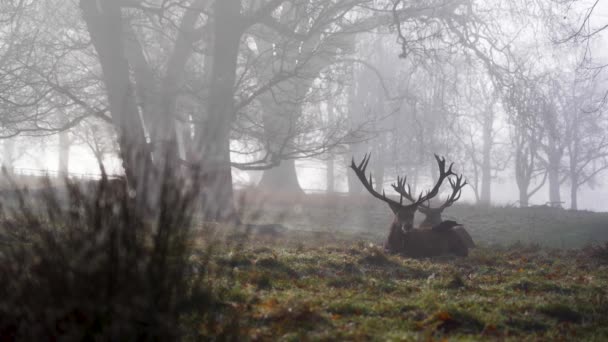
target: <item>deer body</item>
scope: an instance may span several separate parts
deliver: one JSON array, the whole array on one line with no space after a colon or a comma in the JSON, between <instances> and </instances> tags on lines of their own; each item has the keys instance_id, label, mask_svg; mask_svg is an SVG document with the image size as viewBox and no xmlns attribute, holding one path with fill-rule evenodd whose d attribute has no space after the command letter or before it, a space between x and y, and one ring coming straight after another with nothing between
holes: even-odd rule
<instances>
[{"instance_id":1,"label":"deer body","mask_svg":"<svg viewBox=\"0 0 608 342\"><path fill-rule=\"evenodd\" d=\"M468 256L468 248L475 246L473 241L465 229L455 222L448 221L444 223L454 223L456 227L446 225L447 229L413 229L413 222L415 213L419 208L427 216L425 222L432 227L441 223L441 212L459 199L462 187L466 186L466 180L463 184L462 176L457 176L455 182L448 177L455 175L452 170L452 164L446 171L445 164L445 159L435 155L440 171L439 179L432 189L425 194L421 193L417 198L412 196L409 184L406 190L406 178L397 177L397 183L392 185L393 189L401 195L398 202L385 196L384 192L380 193L374 190L371 173L368 180L365 173L370 158L367 154L359 165L352 161L351 167L366 189L375 197L387 203L393 212L394 217L385 246L388 252L415 258L447 255ZM431 208L423 203L437 196L442 182L447 179L452 187L452 193L440 208ZM407 199L411 204L403 204L403 198Z\"/></svg>"},{"instance_id":2,"label":"deer body","mask_svg":"<svg viewBox=\"0 0 608 342\"><path fill-rule=\"evenodd\" d=\"M460 237L461 241L463 241L467 247L468 248L472 248L476 247L475 243L470 235L467 230L461 227L457 227L452 230Z\"/></svg>"},{"instance_id":3,"label":"deer body","mask_svg":"<svg viewBox=\"0 0 608 342\"><path fill-rule=\"evenodd\" d=\"M398 224L393 223L384 246L387 251L400 254L408 257L417 258L432 257L444 255L468 256L468 248L474 247L472 240L464 228L455 228L444 232L440 232L428 229L414 229L404 232Z\"/></svg>"},{"instance_id":4,"label":"deer body","mask_svg":"<svg viewBox=\"0 0 608 342\"><path fill-rule=\"evenodd\" d=\"M445 255L468 256L468 248L458 233L454 230L443 232L438 232L431 230L427 230L415 229L404 234L402 252L400 253L406 256L415 258L430 257Z\"/></svg>"}]
</instances>

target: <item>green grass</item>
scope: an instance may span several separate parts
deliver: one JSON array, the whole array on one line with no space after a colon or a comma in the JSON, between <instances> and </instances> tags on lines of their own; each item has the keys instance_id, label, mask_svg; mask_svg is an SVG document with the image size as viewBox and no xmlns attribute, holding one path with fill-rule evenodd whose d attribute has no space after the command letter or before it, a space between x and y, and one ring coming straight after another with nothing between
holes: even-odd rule
<instances>
[{"instance_id":1,"label":"green grass","mask_svg":"<svg viewBox=\"0 0 608 342\"><path fill-rule=\"evenodd\" d=\"M608 339L608 267L582 250L553 250L521 244L504 247L481 247L473 250L468 258L445 258L414 260L385 254L377 245L358 235L334 234L332 239L320 238L313 233L293 232L274 240L252 238L246 245L218 257L215 261L223 265L232 265L232 269L222 276L225 284L232 284L231 295L224 297L227 307L236 308L239 332L244 339L290 341L307 340L430 340L470 341L503 339L508 340L578 340L603 341Z\"/></svg>"},{"instance_id":2,"label":"green grass","mask_svg":"<svg viewBox=\"0 0 608 342\"><path fill-rule=\"evenodd\" d=\"M193 255L191 261L205 266L191 268L206 275L210 297L179 304L187 306L197 305L201 308L181 319L189 340L228 339L274 341L327 340L380 341L416 341L545 340L608 341L608 244L593 248L579 249L591 241L599 243L608 239L608 214L548 209L480 208L461 206L451 207L444 217L463 222L479 246L466 258L446 257L418 260L385 254L381 246L391 219L388 208L375 201L317 203L311 196L309 204L283 207L254 207L252 213L242 213L246 221L281 223L289 229L283 233L248 236L220 226L207 225L192 243L200 255Z\"/></svg>"}]
</instances>

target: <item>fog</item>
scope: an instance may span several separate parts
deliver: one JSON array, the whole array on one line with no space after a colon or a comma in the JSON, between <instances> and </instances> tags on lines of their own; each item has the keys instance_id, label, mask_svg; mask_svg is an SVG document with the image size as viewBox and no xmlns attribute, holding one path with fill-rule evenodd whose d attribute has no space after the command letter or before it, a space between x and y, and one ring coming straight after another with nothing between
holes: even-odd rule
<instances>
[{"instance_id":1,"label":"fog","mask_svg":"<svg viewBox=\"0 0 608 342\"><path fill-rule=\"evenodd\" d=\"M608 228L608 0L1 0L0 7L0 341L72 340L185 341L382 340L430 341L465 340L606 340Z\"/></svg>"},{"instance_id":2,"label":"fog","mask_svg":"<svg viewBox=\"0 0 608 342\"><path fill-rule=\"evenodd\" d=\"M31 153L25 155L15 162L13 171L18 174L27 175L61 177L65 175L59 172L57 157L57 148L51 145L43 154L38 155ZM316 161L302 160L295 163L299 182L303 190L308 193L324 193L327 188L327 165L322 161ZM70 150L69 176L74 178L95 179L100 177L99 166L87 146L73 145ZM579 209L603 212L608 211L608 195L605 188L606 176L597 177L598 184L592 189L588 187L582 188L579 193ZM516 200L518 195L515 183L508 179L514 176L507 171L502 178L492 181L492 204L499 206L517 206ZM242 188L255 184L261 179L263 171L254 171L247 173L234 169L233 174L236 188ZM348 190L347 174L352 171L343 163L337 167L336 173L335 192L347 194ZM105 163L107 172L112 175L122 175L120 161L116 158L106 158ZM531 203L540 205L550 201L547 190L545 186L538 194L532 197ZM464 189L461 199L462 202L471 203L476 203L475 194L469 189ZM567 196L568 187L562 187L565 207L570 207L570 202ZM390 190L388 183L385 187L386 191Z\"/></svg>"},{"instance_id":3,"label":"fog","mask_svg":"<svg viewBox=\"0 0 608 342\"><path fill-rule=\"evenodd\" d=\"M351 159L372 151L376 182L389 191L397 176L407 175L411 186L422 189L433 182L433 153L447 157L471 185L463 189L462 202L508 206L553 204L587 210L608 211L604 190L607 161L605 93L608 88L603 67L608 61L604 47L608 38L602 28L607 15L606 4L592 1L558 5L550 0L529 4L525 1L504 4L489 2L465 9L455 4L435 4L434 11L408 2L348 1L336 5L329 1L264 5L263 1L217 5L218 16L241 15L246 26L233 28L212 20L213 1L197 1L189 7L170 2L132 2L120 10L92 1L5 2L2 57L3 166L17 173L62 174L93 177L100 174L99 160L111 174L124 174L119 137L155 148L163 141L175 139L180 160L192 163L204 159L229 173L225 165L231 165L233 187L256 186L268 191L361 193L361 188L348 168ZM222 198L227 185L216 184Z\"/></svg>"}]
</instances>

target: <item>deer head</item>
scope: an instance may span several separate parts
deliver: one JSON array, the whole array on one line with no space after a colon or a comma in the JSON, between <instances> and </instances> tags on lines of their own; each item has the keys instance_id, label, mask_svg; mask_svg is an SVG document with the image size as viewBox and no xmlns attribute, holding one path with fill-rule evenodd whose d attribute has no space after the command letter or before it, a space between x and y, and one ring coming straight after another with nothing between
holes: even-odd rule
<instances>
[{"instance_id":1,"label":"deer head","mask_svg":"<svg viewBox=\"0 0 608 342\"><path fill-rule=\"evenodd\" d=\"M462 175L457 175L452 171L453 163L451 163L448 169L445 169L446 163L445 159L435 155L435 158L438 164L440 174L437 182L433 188L429 193L434 194L429 199L437 195L440 187L444 180L447 179L450 184L452 191L448 196L445 202L438 207L434 208L430 207L430 202L428 199L426 204L422 203L418 204L418 210L425 215L425 219L420 226L427 226L432 227L442 222L442 212L456 202L460 198L462 188L467 184ZM394 187L395 190L403 197L414 204L417 200L411 195L409 188L406 192L404 188ZM456 176L456 179L448 178L451 176Z\"/></svg>"},{"instance_id":2,"label":"deer head","mask_svg":"<svg viewBox=\"0 0 608 342\"><path fill-rule=\"evenodd\" d=\"M382 195L373 189L372 173L369 174L369 180L366 176L366 170L372 154L366 154L361 162L357 165L353 159L351 163L351 167L365 188L375 197L387 203L394 214L394 220L392 226L391 233L395 228L405 233L413 228L413 223L414 215L420 204L430 199L430 193L425 196L421 193L417 199L413 200L411 204L405 205L403 203L403 195L400 196L400 201L398 202L387 197L383 190ZM397 183L392 185L394 189L396 189L398 193L404 192L405 194L406 177L398 178Z\"/></svg>"}]
</instances>

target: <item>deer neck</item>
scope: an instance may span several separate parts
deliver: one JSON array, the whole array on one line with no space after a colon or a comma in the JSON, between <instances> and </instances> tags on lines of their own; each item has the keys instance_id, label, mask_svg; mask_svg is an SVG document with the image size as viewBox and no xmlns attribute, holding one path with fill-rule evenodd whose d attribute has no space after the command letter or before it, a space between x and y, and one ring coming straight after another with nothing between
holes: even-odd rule
<instances>
[{"instance_id":1,"label":"deer neck","mask_svg":"<svg viewBox=\"0 0 608 342\"><path fill-rule=\"evenodd\" d=\"M442 222L442 210L435 210L431 209L429 210L424 212L425 216L425 218L421 225L428 226L432 227Z\"/></svg>"},{"instance_id":2,"label":"deer neck","mask_svg":"<svg viewBox=\"0 0 608 342\"><path fill-rule=\"evenodd\" d=\"M405 233L402 229L400 223L396 217L391 225L388 237L385 243L385 249L392 253L398 253L402 251L404 242Z\"/></svg>"}]
</instances>

